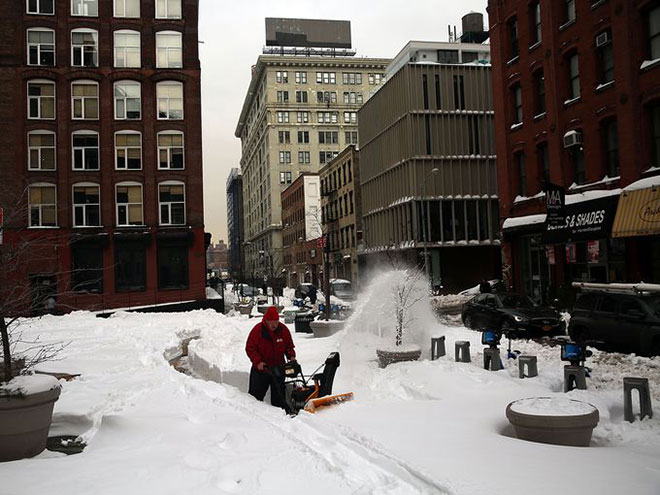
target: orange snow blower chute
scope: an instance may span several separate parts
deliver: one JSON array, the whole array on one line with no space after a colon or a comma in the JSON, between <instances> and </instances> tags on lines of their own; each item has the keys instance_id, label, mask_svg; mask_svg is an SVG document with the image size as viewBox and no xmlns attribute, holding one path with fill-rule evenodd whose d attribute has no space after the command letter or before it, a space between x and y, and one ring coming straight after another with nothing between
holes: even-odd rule
<instances>
[{"instance_id":1,"label":"orange snow blower chute","mask_svg":"<svg viewBox=\"0 0 660 495\"><path fill-rule=\"evenodd\" d=\"M353 400L353 392L331 395L335 373L340 363L339 352L332 352L326 359L321 373L315 373L306 379L299 364L295 361L287 363L277 371L283 373L284 383L284 400L288 414L296 415L301 409L314 414L318 409ZM314 384L307 383L310 378Z\"/></svg>"}]
</instances>

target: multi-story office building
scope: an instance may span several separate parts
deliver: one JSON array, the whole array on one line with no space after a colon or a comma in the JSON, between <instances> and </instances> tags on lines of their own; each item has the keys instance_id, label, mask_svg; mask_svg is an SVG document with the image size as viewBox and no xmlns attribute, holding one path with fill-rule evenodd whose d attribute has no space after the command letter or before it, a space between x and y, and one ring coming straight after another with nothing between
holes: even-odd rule
<instances>
[{"instance_id":1,"label":"multi-story office building","mask_svg":"<svg viewBox=\"0 0 660 495\"><path fill-rule=\"evenodd\" d=\"M366 268L396 256L411 264L422 264L427 252L430 281L436 288L441 285L448 291L464 288L484 277L492 277L500 271L500 251L496 163L493 122L493 106L488 45L476 43L430 43L410 42L395 58L390 67L386 83L359 110L360 154L360 176L364 248L360 253Z\"/></svg>"},{"instance_id":2,"label":"multi-story office building","mask_svg":"<svg viewBox=\"0 0 660 495\"><path fill-rule=\"evenodd\" d=\"M320 176L322 196L322 221L324 228L324 234L328 243L330 277L347 279L357 286L358 282L358 245L362 237L362 220L360 204L359 169L359 154L354 145L349 145L334 159L320 170Z\"/></svg>"},{"instance_id":3,"label":"multi-story office building","mask_svg":"<svg viewBox=\"0 0 660 495\"><path fill-rule=\"evenodd\" d=\"M356 58L351 50L335 48L336 38L329 37L297 49L272 49L273 54L260 55L252 71L252 76L235 134L242 142L241 168L243 175L243 196L246 249L246 264L250 271L258 269L260 251L273 252L275 256L281 255L282 244L281 191L294 181L301 172L316 172L333 158L347 145L358 143L357 111L372 91L382 83L384 71L390 60L380 59ZM294 36L311 40L314 36L314 31L319 25L341 21L315 21L306 37ZM292 20L294 24L304 21Z\"/></svg>"},{"instance_id":4,"label":"multi-story office building","mask_svg":"<svg viewBox=\"0 0 660 495\"><path fill-rule=\"evenodd\" d=\"M227 213L227 218L229 257L229 269L232 280L244 281L244 260L243 249L244 235L242 181L242 175L239 168L232 168L226 183Z\"/></svg>"},{"instance_id":5,"label":"multi-story office building","mask_svg":"<svg viewBox=\"0 0 660 495\"><path fill-rule=\"evenodd\" d=\"M494 65L493 70L499 167L498 185L503 223L505 270L512 287L543 301L566 295L569 304L571 281L660 281L660 219L653 205L660 197L655 189L660 163L660 2L636 0L624 2L579 0L562 2L512 0L488 2ZM560 223L547 228L545 191L548 182L564 189L566 196Z\"/></svg>"},{"instance_id":6,"label":"multi-story office building","mask_svg":"<svg viewBox=\"0 0 660 495\"><path fill-rule=\"evenodd\" d=\"M281 271L288 286L295 287L301 283L306 282L318 285L323 261L323 251L318 242L321 237L321 209L319 176L315 173L303 173L288 187L282 193L281 201L282 207L283 264Z\"/></svg>"},{"instance_id":7,"label":"multi-story office building","mask_svg":"<svg viewBox=\"0 0 660 495\"><path fill-rule=\"evenodd\" d=\"M0 127L0 174L3 179L0 201L5 211L4 249L10 250L27 241L38 256L28 256L25 262L13 267L12 281L2 280L2 286L27 287L33 309L52 297L58 310L142 305L205 298L205 241L203 219L200 88L197 34L198 0L141 1L137 0L29 0L7 9L0 21L3 42L0 49L0 106L4 115Z\"/></svg>"}]
</instances>

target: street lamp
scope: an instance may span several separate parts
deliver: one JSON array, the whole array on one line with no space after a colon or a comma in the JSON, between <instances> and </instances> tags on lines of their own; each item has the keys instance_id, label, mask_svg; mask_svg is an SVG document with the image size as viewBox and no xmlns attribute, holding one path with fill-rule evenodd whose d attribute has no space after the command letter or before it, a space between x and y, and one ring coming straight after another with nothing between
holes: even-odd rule
<instances>
[{"instance_id":1,"label":"street lamp","mask_svg":"<svg viewBox=\"0 0 660 495\"><path fill-rule=\"evenodd\" d=\"M425 184L427 180L432 174L435 174L440 170L436 167L431 170L425 177L421 184L421 196L422 216L421 214L422 221L423 247L423 252L425 272L427 280L429 284L431 283L430 278L428 258L427 243L427 235L426 231L427 229L426 210L424 197L425 195Z\"/></svg>"}]
</instances>

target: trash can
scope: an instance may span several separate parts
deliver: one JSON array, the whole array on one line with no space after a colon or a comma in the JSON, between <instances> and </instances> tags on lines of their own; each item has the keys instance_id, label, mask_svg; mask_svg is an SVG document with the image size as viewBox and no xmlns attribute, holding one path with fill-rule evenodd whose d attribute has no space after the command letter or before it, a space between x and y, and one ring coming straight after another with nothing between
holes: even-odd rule
<instances>
[{"instance_id":1,"label":"trash can","mask_svg":"<svg viewBox=\"0 0 660 495\"><path fill-rule=\"evenodd\" d=\"M314 319L314 315L310 312L306 312L304 313L300 313L296 314L294 321L295 327L295 333L312 333L312 328L311 330L310 324Z\"/></svg>"}]
</instances>

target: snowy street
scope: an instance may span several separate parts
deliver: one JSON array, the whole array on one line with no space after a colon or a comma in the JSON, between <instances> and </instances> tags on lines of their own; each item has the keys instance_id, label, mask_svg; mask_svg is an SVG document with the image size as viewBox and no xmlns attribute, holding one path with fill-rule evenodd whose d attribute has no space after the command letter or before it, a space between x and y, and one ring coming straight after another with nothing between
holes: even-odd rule
<instances>
[{"instance_id":1,"label":"snowy street","mask_svg":"<svg viewBox=\"0 0 660 495\"><path fill-rule=\"evenodd\" d=\"M588 391L572 391L566 396L591 403L599 409L600 419L589 448L565 447L517 440L505 416L506 404L518 398L563 395L563 367L558 348L517 340L512 347L538 357L539 377L519 380L517 361L507 360L504 371L494 372L483 370L480 334L460 326L428 322L429 335L446 335L447 355L430 362L428 344L420 361L378 368L372 336L363 322L372 316L363 305L344 330L328 338L314 339L312 334L294 334L297 354L304 371L309 375L333 349L342 353L333 392L355 392L355 400L312 415L304 412L294 418L245 394L250 364L244 352L245 338L257 319L235 314L225 316L208 310L173 314L135 314L120 312L105 320L85 312L24 322L24 331L45 341L71 341L59 361L41 364L42 371L80 373L80 378L62 384L62 395L56 404L51 435L79 435L88 445L82 454L68 455L46 451L35 458L0 464L1 493L28 495L47 493L88 494L148 493L153 494L292 494L300 493L339 494L616 494L657 495L660 484L660 360L598 352L586 363L593 369ZM630 424L623 420L622 377L641 376L649 378L656 416ZM199 377L178 373L167 362L179 354L183 339L200 336L190 343L190 365ZM471 341L472 363L454 363L453 344L457 340ZM203 379L204 375L236 386Z\"/></svg>"}]
</instances>

